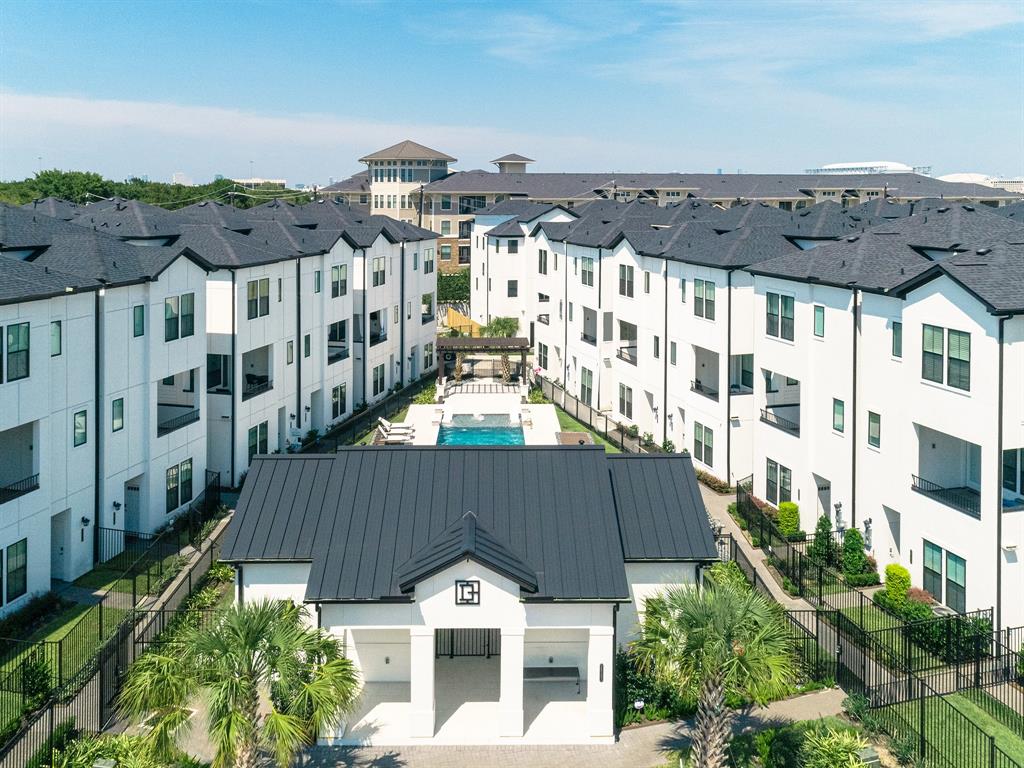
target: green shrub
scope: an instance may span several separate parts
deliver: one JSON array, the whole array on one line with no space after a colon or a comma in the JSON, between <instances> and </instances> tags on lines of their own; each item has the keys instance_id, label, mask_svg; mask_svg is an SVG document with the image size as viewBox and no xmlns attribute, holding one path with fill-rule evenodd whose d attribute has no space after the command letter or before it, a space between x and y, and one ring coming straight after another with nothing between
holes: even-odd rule
<instances>
[{"instance_id":1,"label":"green shrub","mask_svg":"<svg viewBox=\"0 0 1024 768\"><path fill-rule=\"evenodd\" d=\"M807 733L800 749L801 763L802 768L855 768L865 765L859 757L859 751L867 746L867 742L856 734L829 728L821 732L813 731Z\"/></svg>"},{"instance_id":2,"label":"green shrub","mask_svg":"<svg viewBox=\"0 0 1024 768\"><path fill-rule=\"evenodd\" d=\"M528 395L528 402L531 404L545 404L549 402L539 387L537 388L531 388Z\"/></svg>"},{"instance_id":3,"label":"green shrub","mask_svg":"<svg viewBox=\"0 0 1024 768\"><path fill-rule=\"evenodd\" d=\"M863 722L864 718L870 711L870 702L864 694L855 693L845 698L841 704L843 710L850 719L857 721Z\"/></svg>"},{"instance_id":4,"label":"green shrub","mask_svg":"<svg viewBox=\"0 0 1024 768\"><path fill-rule=\"evenodd\" d=\"M836 560L836 545L832 535L832 527L830 519L822 514L817 522L813 541L808 549L808 556L817 562L827 565L833 565Z\"/></svg>"},{"instance_id":5,"label":"green shrub","mask_svg":"<svg viewBox=\"0 0 1024 768\"><path fill-rule=\"evenodd\" d=\"M800 528L800 524L799 507L795 502L787 501L779 504L777 517L779 530L784 536L788 537L797 533Z\"/></svg>"},{"instance_id":6,"label":"green shrub","mask_svg":"<svg viewBox=\"0 0 1024 768\"><path fill-rule=\"evenodd\" d=\"M76 733L73 719L68 719L58 724L53 730L52 734L34 754L26 764L26 768L45 768L52 765L74 765L61 762L60 757L56 760L52 759L53 750L63 750Z\"/></svg>"},{"instance_id":7,"label":"green shrub","mask_svg":"<svg viewBox=\"0 0 1024 768\"><path fill-rule=\"evenodd\" d=\"M696 468L695 472L698 480L707 487L716 492L722 494L731 492L735 489L730 484L707 472Z\"/></svg>"},{"instance_id":8,"label":"green shrub","mask_svg":"<svg viewBox=\"0 0 1024 768\"><path fill-rule=\"evenodd\" d=\"M901 766L913 766L916 762L919 746L919 738L912 732L906 731L896 733L890 740L889 745L889 749L892 755Z\"/></svg>"},{"instance_id":9,"label":"green shrub","mask_svg":"<svg viewBox=\"0 0 1024 768\"><path fill-rule=\"evenodd\" d=\"M61 610L71 605L54 593L50 592L32 598L21 608L0 620L0 638L22 639L38 626L44 623Z\"/></svg>"},{"instance_id":10,"label":"green shrub","mask_svg":"<svg viewBox=\"0 0 1024 768\"><path fill-rule=\"evenodd\" d=\"M669 440L665 440L662 444L662 450L667 453L674 453L676 450L673 441Z\"/></svg>"},{"instance_id":11,"label":"green shrub","mask_svg":"<svg viewBox=\"0 0 1024 768\"><path fill-rule=\"evenodd\" d=\"M1024 684L1024 645L1023 643L1017 655L1016 672L1018 682Z\"/></svg>"},{"instance_id":12,"label":"green shrub","mask_svg":"<svg viewBox=\"0 0 1024 768\"><path fill-rule=\"evenodd\" d=\"M215 584L222 584L234 581L235 575L235 569L229 564L218 561L211 566L206 575L207 582Z\"/></svg>"},{"instance_id":13,"label":"green shrub","mask_svg":"<svg viewBox=\"0 0 1024 768\"><path fill-rule=\"evenodd\" d=\"M428 386L416 395L413 399L413 404L430 405L435 403L436 395L436 386Z\"/></svg>"},{"instance_id":14,"label":"green shrub","mask_svg":"<svg viewBox=\"0 0 1024 768\"><path fill-rule=\"evenodd\" d=\"M738 508L736 502L730 502L727 506L727 513L731 516L736 518L738 513L737 512Z\"/></svg>"},{"instance_id":15,"label":"green shrub","mask_svg":"<svg viewBox=\"0 0 1024 768\"><path fill-rule=\"evenodd\" d=\"M844 574L848 577L864 573L867 568L867 560L864 550L864 538L858 529L852 528L845 532L842 551L842 562Z\"/></svg>"},{"instance_id":16,"label":"green shrub","mask_svg":"<svg viewBox=\"0 0 1024 768\"><path fill-rule=\"evenodd\" d=\"M854 574L847 574L845 578L848 586L852 587L861 588L876 585L880 583L880 578L877 572L869 572Z\"/></svg>"},{"instance_id":17,"label":"green shrub","mask_svg":"<svg viewBox=\"0 0 1024 768\"><path fill-rule=\"evenodd\" d=\"M709 568L706 574L706 578L716 585L721 586L731 585L744 590L749 590L750 586L745 575L739 566L735 561L730 561L726 562L717 562Z\"/></svg>"},{"instance_id":18,"label":"green shrub","mask_svg":"<svg viewBox=\"0 0 1024 768\"><path fill-rule=\"evenodd\" d=\"M32 652L22 666L22 688L24 695L24 708L26 712L35 711L48 699L53 688L54 674L50 664L42 653Z\"/></svg>"},{"instance_id":19,"label":"green shrub","mask_svg":"<svg viewBox=\"0 0 1024 768\"><path fill-rule=\"evenodd\" d=\"M691 697L683 694L658 679L655 675L641 670L635 655L621 649L616 652L616 689L618 693L616 719L620 726L647 720L678 719L693 715L696 710L696 701ZM635 710L634 701L643 701L644 705L641 710Z\"/></svg>"}]
</instances>

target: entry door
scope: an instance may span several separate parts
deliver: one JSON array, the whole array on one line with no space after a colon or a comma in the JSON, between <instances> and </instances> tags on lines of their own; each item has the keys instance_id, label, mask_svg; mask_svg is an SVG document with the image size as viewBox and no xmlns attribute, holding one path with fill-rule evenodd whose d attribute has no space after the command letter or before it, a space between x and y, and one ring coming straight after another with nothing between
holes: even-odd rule
<instances>
[{"instance_id":1,"label":"entry door","mask_svg":"<svg viewBox=\"0 0 1024 768\"><path fill-rule=\"evenodd\" d=\"M67 509L51 517L51 578L65 580L65 555L67 544L67 528L71 510Z\"/></svg>"},{"instance_id":2,"label":"entry door","mask_svg":"<svg viewBox=\"0 0 1024 768\"><path fill-rule=\"evenodd\" d=\"M818 517L824 516L833 521L833 512L831 502L831 482L815 476L817 484Z\"/></svg>"},{"instance_id":3,"label":"entry door","mask_svg":"<svg viewBox=\"0 0 1024 768\"><path fill-rule=\"evenodd\" d=\"M140 531L140 488L138 484L126 484L125 489L125 509L124 530L129 531L136 532Z\"/></svg>"}]
</instances>

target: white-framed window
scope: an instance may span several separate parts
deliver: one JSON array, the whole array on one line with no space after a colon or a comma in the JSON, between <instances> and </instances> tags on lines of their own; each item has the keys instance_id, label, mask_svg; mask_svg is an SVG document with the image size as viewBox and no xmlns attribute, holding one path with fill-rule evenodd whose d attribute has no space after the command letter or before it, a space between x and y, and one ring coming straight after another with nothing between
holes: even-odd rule
<instances>
[{"instance_id":1,"label":"white-framed window","mask_svg":"<svg viewBox=\"0 0 1024 768\"><path fill-rule=\"evenodd\" d=\"M709 466L713 466L714 450L714 445L713 430L695 421L694 424L694 458Z\"/></svg>"},{"instance_id":2,"label":"white-framed window","mask_svg":"<svg viewBox=\"0 0 1024 768\"><path fill-rule=\"evenodd\" d=\"M621 383L619 385L619 413L628 419L632 419L633 412L632 393L632 389Z\"/></svg>"}]
</instances>

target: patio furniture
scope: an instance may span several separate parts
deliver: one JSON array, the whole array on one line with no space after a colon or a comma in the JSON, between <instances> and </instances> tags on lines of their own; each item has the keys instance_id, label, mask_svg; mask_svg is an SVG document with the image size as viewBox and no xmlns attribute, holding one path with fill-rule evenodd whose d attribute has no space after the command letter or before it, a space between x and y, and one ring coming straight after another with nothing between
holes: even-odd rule
<instances>
[{"instance_id":1,"label":"patio furniture","mask_svg":"<svg viewBox=\"0 0 1024 768\"><path fill-rule=\"evenodd\" d=\"M392 445L412 445L413 435L410 433L400 433L392 434L379 427L378 432L380 437L379 444Z\"/></svg>"},{"instance_id":2,"label":"patio furniture","mask_svg":"<svg viewBox=\"0 0 1024 768\"><path fill-rule=\"evenodd\" d=\"M577 694L579 694L581 682L579 668L577 667L543 666L541 667L525 667L523 676L524 682L575 682L577 686Z\"/></svg>"},{"instance_id":3,"label":"patio furniture","mask_svg":"<svg viewBox=\"0 0 1024 768\"><path fill-rule=\"evenodd\" d=\"M394 423L387 420L382 417L379 417L379 425L382 430L388 433L401 433L406 432L411 433L415 431L415 427L413 425L405 423Z\"/></svg>"}]
</instances>

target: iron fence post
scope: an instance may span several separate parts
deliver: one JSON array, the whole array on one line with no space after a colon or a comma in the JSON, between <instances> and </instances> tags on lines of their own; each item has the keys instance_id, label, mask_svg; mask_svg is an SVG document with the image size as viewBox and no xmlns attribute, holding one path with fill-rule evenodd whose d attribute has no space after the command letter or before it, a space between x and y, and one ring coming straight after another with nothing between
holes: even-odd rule
<instances>
[{"instance_id":1,"label":"iron fence post","mask_svg":"<svg viewBox=\"0 0 1024 768\"><path fill-rule=\"evenodd\" d=\"M926 702L924 690L924 684L923 680L918 680L919 702L919 757L924 760L926 749L925 727L926 717Z\"/></svg>"},{"instance_id":2,"label":"iron fence post","mask_svg":"<svg viewBox=\"0 0 1024 768\"><path fill-rule=\"evenodd\" d=\"M996 748L995 739L993 735L989 735L989 764L991 768L995 768L996 764Z\"/></svg>"}]
</instances>

